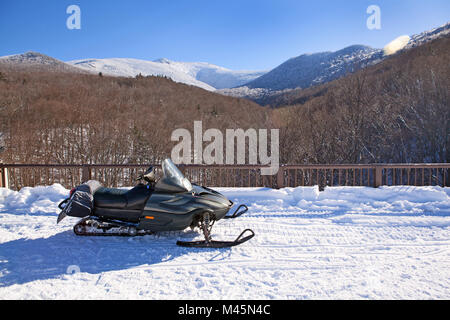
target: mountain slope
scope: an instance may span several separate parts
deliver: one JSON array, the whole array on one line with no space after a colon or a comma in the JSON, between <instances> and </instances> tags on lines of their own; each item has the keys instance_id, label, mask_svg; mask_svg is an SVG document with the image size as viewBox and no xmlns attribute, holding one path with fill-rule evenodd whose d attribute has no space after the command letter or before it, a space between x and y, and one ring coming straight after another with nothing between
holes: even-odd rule
<instances>
[{"instance_id":1,"label":"mountain slope","mask_svg":"<svg viewBox=\"0 0 450 320\"><path fill-rule=\"evenodd\" d=\"M170 78L176 82L183 83L203 88L210 91L214 91L216 89L207 84L197 80L193 77L175 67L171 66L167 63L125 58L112 58L110 59L90 59L71 61L69 63L76 67L93 72L102 72L102 74L112 76L133 77L139 74L146 76L152 75L155 76L165 76Z\"/></svg>"},{"instance_id":2,"label":"mountain slope","mask_svg":"<svg viewBox=\"0 0 450 320\"><path fill-rule=\"evenodd\" d=\"M434 40L447 35L450 34L450 22L441 26L428 31L425 31L419 34L415 35L412 36L408 44L406 45L404 49L408 49L419 46L423 44Z\"/></svg>"},{"instance_id":3,"label":"mountain slope","mask_svg":"<svg viewBox=\"0 0 450 320\"><path fill-rule=\"evenodd\" d=\"M123 58L112 58L108 59L89 59L70 61L68 63L74 66L94 72L101 72L106 75L133 77L139 74L146 75L157 75L170 77L174 81L192 85L200 87L210 91L218 89L235 87L243 84L256 78L265 73L262 71L234 71L211 64L202 62L177 62L166 59L160 59L153 61Z\"/></svg>"}]
</instances>

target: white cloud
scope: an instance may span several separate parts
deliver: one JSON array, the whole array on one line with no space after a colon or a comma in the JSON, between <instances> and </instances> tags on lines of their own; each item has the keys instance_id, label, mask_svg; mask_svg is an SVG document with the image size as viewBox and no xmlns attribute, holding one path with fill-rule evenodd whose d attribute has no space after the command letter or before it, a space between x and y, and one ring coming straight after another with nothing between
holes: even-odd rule
<instances>
[{"instance_id":1,"label":"white cloud","mask_svg":"<svg viewBox=\"0 0 450 320\"><path fill-rule=\"evenodd\" d=\"M404 48L408 43L410 39L411 38L407 35L403 35L395 39L389 43L384 47L384 54L387 55L391 55Z\"/></svg>"}]
</instances>

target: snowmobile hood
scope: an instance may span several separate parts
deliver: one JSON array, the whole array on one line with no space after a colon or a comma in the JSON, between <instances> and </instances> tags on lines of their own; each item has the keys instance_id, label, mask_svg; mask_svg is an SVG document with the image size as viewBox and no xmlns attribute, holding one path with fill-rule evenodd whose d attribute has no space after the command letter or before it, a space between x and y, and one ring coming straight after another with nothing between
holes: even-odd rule
<instances>
[{"instance_id":1,"label":"snowmobile hood","mask_svg":"<svg viewBox=\"0 0 450 320\"><path fill-rule=\"evenodd\" d=\"M230 209L233 204L234 203L225 197L225 196L218 192L212 189L194 184L192 184L193 187L192 191L194 196L199 197L204 197L211 201L217 202L219 204L225 207L229 207Z\"/></svg>"}]
</instances>

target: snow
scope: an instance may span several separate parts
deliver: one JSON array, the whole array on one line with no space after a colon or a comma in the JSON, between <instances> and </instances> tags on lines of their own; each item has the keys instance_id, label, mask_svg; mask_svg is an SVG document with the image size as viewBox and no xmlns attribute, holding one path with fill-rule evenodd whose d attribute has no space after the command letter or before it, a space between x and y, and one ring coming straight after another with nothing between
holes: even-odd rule
<instances>
[{"instance_id":1,"label":"snow","mask_svg":"<svg viewBox=\"0 0 450 320\"><path fill-rule=\"evenodd\" d=\"M150 75L157 76L165 76L170 77L173 81L187 84L197 86L210 91L214 91L217 89L229 88L241 85L254 79L265 73L265 71L235 71L204 62L178 62L169 60L164 58L153 61L125 58L111 58L109 59L89 59L77 60L66 62L69 64L84 70L95 72L101 72L106 75L117 76L133 77L139 74L146 76Z\"/></svg>"},{"instance_id":2,"label":"snow","mask_svg":"<svg viewBox=\"0 0 450 320\"><path fill-rule=\"evenodd\" d=\"M237 204L247 203L250 211L238 219L219 221L213 228L214 239L233 239L245 228L252 228L257 236L241 246L227 249L193 249L177 247L175 241L202 238L197 231L169 232L134 238L112 237L76 237L71 230L77 218L67 218L56 226L57 204L70 192L59 185L24 188L18 192L0 188L0 299L290 299L450 299L450 188L400 186L375 188L357 187L333 187L319 193L318 187L303 187L275 190L264 188L216 188Z\"/></svg>"}]
</instances>

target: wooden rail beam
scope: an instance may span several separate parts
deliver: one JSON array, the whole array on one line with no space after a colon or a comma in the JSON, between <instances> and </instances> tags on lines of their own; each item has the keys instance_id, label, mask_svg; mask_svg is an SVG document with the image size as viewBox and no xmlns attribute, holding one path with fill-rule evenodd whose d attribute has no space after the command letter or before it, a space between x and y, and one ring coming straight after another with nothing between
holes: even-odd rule
<instances>
[{"instance_id":1,"label":"wooden rail beam","mask_svg":"<svg viewBox=\"0 0 450 320\"><path fill-rule=\"evenodd\" d=\"M195 183L209 184L216 187L223 186L238 186L247 187L256 186L276 188L319 185L321 189L327 186L357 185L366 186L379 187L383 185L394 185L412 182L413 177L415 185L432 185L449 186L449 180L450 164L446 163L412 164L321 164L280 165L277 175L269 176L261 176L260 170L267 166L251 165L179 165L180 170L184 171L187 177ZM130 183L130 176L135 174L135 170L141 170L147 168L150 164L10 164L0 163L0 187L11 187L15 189L38 184L59 183L69 187L75 183L88 181L93 178L103 180L102 182L112 186L124 186ZM153 165L160 172L161 165ZM42 172L51 172L43 175Z\"/></svg>"}]
</instances>

